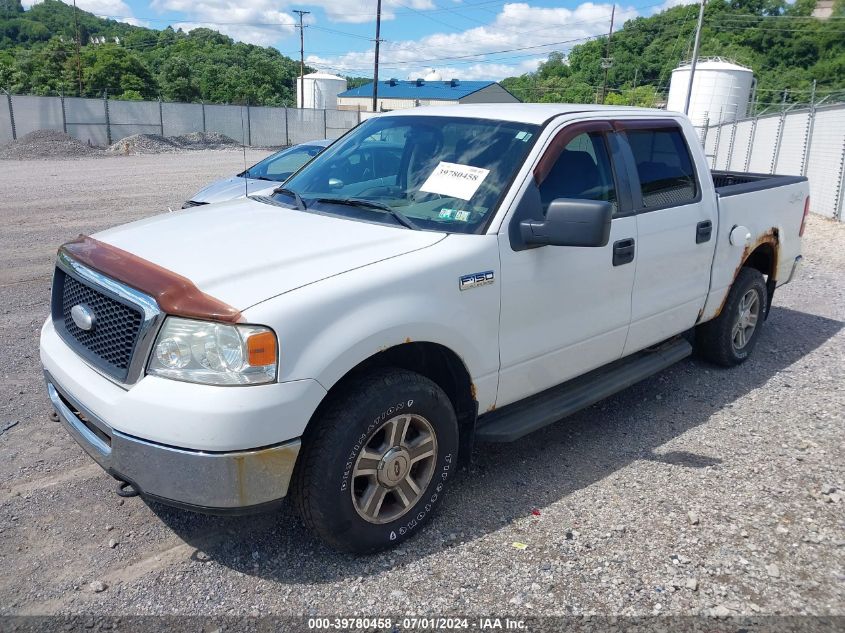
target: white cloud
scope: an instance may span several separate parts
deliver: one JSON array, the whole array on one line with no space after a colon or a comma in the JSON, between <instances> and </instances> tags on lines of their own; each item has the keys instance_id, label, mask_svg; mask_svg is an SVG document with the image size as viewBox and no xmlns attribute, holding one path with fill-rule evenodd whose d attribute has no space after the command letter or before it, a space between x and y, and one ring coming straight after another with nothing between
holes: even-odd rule
<instances>
[{"instance_id":1,"label":"white cloud","mask_svg":"<svg viewBox=\"0 0 845 633\"><path fill-rule=\"evenodd\" d=\"M423 76L429 68L436 68L444 77L496 79L532 71L554 50L568 50L573 45L592 37L606 33L609 27L612 5L586 2L573 9L534 7L526 3L505 4L491 23L456 33L436 33L417 40L383 43L380 55L380 76L415 77ZM373 61L373 51L369 50L328 58L308 56L308 63L318 67L355 74L370 74ZM616 13L615 29L620 28L625 21L638 15L634 7L618 7ZM495 54L484 54L489 51L503 51Z\"/></svg>"},{"instance_id":2,"label":"white cloud","mask_svg":"<svg viewBox=\"0 0 845 633\"><path fill-rule=\"evenodd\" d=\"M133 17L132 9L122 0L77 0L76 4L79 9L101 17L110 16L115 16L128 19L120 20L131 24L139 25L143 22ZM25 8L29 8L42 0L22 0L22 4ZM65 4L72 5L74 0L62 0Z\"/></svg>"},{"instance_id":3,"label":"white cloud","mask_svg":"<svg viewBox=\"0 0 845 633\"><path fill-rule=\"evenodd\" d=\"M699 4L701 0L665 0L662 4L657 6L652 9L650 13L653 15L674 7L679 6L693 4Z\"/></svg>"},{"instance_id":4,"label":"white cloud","mask_svg":"<svg viewBox=\"0 0 845 633\"><path fill-rule=\"evenodd\" d=\"M183 13L187 16L184 21L173 24L174 28L181 28L188 31L194 28L203 27L211 28L241 41L266 46L292 34L294 30L294 17L290 14L279 10L278 3L268 0L253 0L246 5L236 0L152 0L151 5L155 10L165 10Z\"/></svg>"}]
</instances>

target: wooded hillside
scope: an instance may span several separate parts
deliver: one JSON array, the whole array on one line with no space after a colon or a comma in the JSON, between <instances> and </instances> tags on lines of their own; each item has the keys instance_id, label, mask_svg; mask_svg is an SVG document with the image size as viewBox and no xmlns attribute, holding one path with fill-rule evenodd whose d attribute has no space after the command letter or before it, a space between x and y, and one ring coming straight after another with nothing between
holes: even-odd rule
<instances>
[{"instance_id":1,"label":"wooded hillside","mask_svg":"<svg viewBox=\"0 0 845 633\"><path fill-rule=\"evenodd\" d=\"M845 96L845 2L838 0L833 18L822 20L811 17L815 0L797 0L791 5L782 0L710 0L707 5L701 47L701 56L721 56L753 69L758 80L758 101L761 107L781 102L786 91L786 102L806 102L810 101L813 79L817 82L816 98ZM690 57L698 12L697 4L673 8L651 17L630 20L612 38L606 103L650 106L664 98L673 69ZM606 56L607 38L601 37L576 46L567 55L552 53L536 72L505 79L502 83L510 91L525 101L592 103L600 99L604 74L601 59Z\"/></svg>"},{"instance_id":2,"label":"wooded hillside","mask_svg":"<svg viewBox=\"0 0 845 633\"><path fill-rule=\"evenodd\" d=\"M186 33L168 28L160 31L99 18L83 11L74 12L73 7L56 0L45 0L24 11L19 0L0 0L0 86L14 93L100 96L105 90L116 99L147 99L161 97L166 100L279 105L295 103L295 81L299 74L299 63L272 49L237 42L215 31L202 28ZM77 62L75 17L78 21L81 44L81 92Z\"/></svg>"}]
</instances>

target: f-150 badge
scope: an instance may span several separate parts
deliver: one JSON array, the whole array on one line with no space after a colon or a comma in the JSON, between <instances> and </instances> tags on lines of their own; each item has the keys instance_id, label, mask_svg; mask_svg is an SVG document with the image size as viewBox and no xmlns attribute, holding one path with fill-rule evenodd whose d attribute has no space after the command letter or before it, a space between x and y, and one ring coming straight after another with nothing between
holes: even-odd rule
<instances>
[{"instance_id":1,"label":"f-150 badge","mask_svg":"<svg viewBox=\"0 0 845 633\"><path fill-rule=\"evenodd\" d=\"M494 283L494 271L493 270L471 274L460 277L459 282L459 288L462 291Z\"/></svg>"}]
</instances>

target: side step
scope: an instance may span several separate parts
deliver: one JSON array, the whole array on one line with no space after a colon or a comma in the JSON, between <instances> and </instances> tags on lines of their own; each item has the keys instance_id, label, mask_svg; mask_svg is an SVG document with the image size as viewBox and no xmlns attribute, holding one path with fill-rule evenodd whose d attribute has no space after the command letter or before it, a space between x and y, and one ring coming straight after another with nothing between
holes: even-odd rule
<instances>
[{"instance_id":1,"label":"side step","mask_svg":"<svg viewBox=\"0 0 845 633\"><path fill-rule=\"evenodd\" d=\"M658 372L691 355L693 349L687 340L681 338L666 343L654 351L644 351L618 361L535 395L479 417L475 437L478 442L509 442L555 422L616 393Z\"/></svg>"}]
</instances>

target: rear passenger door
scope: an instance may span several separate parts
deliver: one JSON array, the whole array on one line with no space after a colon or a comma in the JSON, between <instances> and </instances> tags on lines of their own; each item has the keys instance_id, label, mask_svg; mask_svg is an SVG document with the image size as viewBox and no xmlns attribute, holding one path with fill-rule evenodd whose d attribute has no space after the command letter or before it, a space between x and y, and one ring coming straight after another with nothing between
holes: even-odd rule
<instances>
[{"instance_id":1,"label":"rear passenger door","mask_svg":"<svg viewBox=\"0 0 845 633\"><path fill-rule=\"evenodd\" d=\"M624 351L625 356L692 328L706 300L715 245L717 213L713 195L702 196L702 187L693 157L686 142L684 132L676 120L621 120L615 124L631 178L633 203L637 221L637 259L631 309L631 323Z\"/></svg>"}]
</instances>

